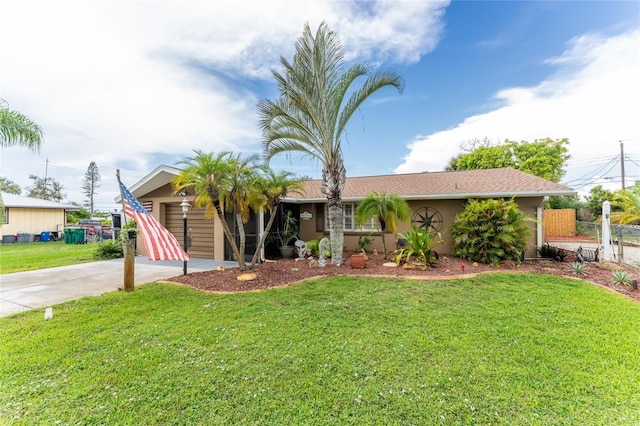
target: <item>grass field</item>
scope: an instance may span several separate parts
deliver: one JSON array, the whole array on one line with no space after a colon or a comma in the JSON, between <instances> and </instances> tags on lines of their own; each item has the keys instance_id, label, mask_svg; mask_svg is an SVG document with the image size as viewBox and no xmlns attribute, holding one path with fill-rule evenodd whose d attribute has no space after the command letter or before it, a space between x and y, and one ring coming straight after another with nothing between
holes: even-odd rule
<instances>
[{"instance_id":1,"label":"grass field","mask_svg":"<svg viewBox=\"0 0 640 426\"><path fill-rule=\"evenodd\" d=\"M12 244L0 244L0 274L18 272L83 263L94 261L93 256L98 244L97 243L83 244L65 244L64 241L51 241L47 242L20 243Z\"/></svg>"},{"instance_id":2,"label":"grass field","mask_svg":"<svg viewBox=\"0 0 640 426\"><path fill-rule=\"evenodd\" d=\"M427 424L610 425L640 424L640 306L582 281L526 274L516 275L497 274L462 280L425 282L362 278L331 278L258 293L214 295L165 284L148 284L131 293L112 293L55 306L53 319L45 321L41 309L0 319L0 419L7 424L271 424L289 425L346 424L423 425Z\"/></svg>"}]
</instances>

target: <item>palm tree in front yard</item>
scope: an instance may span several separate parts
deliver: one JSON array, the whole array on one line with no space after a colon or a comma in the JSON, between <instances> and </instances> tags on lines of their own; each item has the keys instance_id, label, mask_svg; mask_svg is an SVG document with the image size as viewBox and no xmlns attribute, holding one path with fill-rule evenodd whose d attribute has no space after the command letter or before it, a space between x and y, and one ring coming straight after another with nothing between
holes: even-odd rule
<instances>
[{"instance_id":1,"label":"palm tree in front yard","mask_svg":"<svg viewBox=\"0 0 640 426\"><path fill-rule=\"evenodd\" d=\"M397 228L398 221L404 222L409 220L410 209L406 201L399 196L394 194L378 193L374 191L365 197L363 201L358 206L356 210L356 222L360 225L373 218L378 222L383 245L383 255L386 260L387 256L386 242L384 236L386 230L394 234Z\"/></svg>"},{"instance_id":2,"label":"palm tree in front yard","mask_svg":"<svg viewBox=\"0 0 640 426\"><path fill-rule=\"evenodd\" d=\"M303 194L303 188L302 179L294 177L292 173L284 171L276 173L268 167L264 167L264 174L257 179L254 183L254 189L251 193L253 197L249 200L251 205L268 211L270 215L268 221L257 245L256 251L252 259L250 268L253 268L257 262L260 251L263 246L267 236L271 229L277 214L278 207L281 203L283 198L290 194L296 193Z\"/></svg>"},{"instance_id":3,"label":"palm tree in front yard","mask_svg":"<svg viewBox=\"0 0 640 426\"><path fill-rule=\"evenodd\" d=\"M242 186L252 179L245 175L254 172L251 163L252 159L243 159L236 157L230 152L224 151L217 154L195 151L196 155L182 162L186 166L172 181L174 193L184 189L192 189L196 192L194 202L197 207L206 206L206 216L210 218L215 216L219 218L225 236L238 263L240 270L245 270L244 255L244 248L240 249L236 243L234 236L225 218L225 210L233 210L236 206L236 213L241 219L249 215L242 205L238 206L234 204L237 200L241 200L245 190Z\"/></svg>"},{"instance_id":4,"label":"palm tree in front yard","mask_svg":"<svg viewBox=\"0 0 640 426\"><path fill-rule=\"evenodd\" d=\"M316 160L322 165L322 193L327 197L332 259L332 264L343 264L344 236L342 194L346 178L341 146L341 138L350 119L367 98L384 87L391 86L402 92L405 81L394 71L383 71L371 72L364 64L354 64L344 71L344 52L337 35L323 21L314 36L308 24L304 26L303 35L298 39L292 63L281 57L284 74L273 71L281 96L275 100L261 100L258 105L260 122L266 159L270 159L278 154L296 152ZM360 88L355 87L355 81L361 77L366 78Z\"/></svg>"},{"instance_id":5,"label":"palm tree in front yard","mask_svg":"<svg viewBox=\"0 0 640 426\"><path fill-rule=\"evenodd\" d=\"M7 101L0 97L0 147L4 148L18 145L23 146L32 151L37 152L40 150L42 144L43 132L42 128L28 117L20 112L10 109Z\"/></svg>"},{"instance_id":6,"label":"palm tree in front yard","mask_svg":"<svg viewBox=\"0 0 640 426\"><path fill-rule=\"evenodd\" d=\"M636 185L623 190L621 190L615 193L612 205L617 206L623 210L620 212L611 212L611 219L614 223L627 224L640 224L640 184L636 184Z\"/></svg>"}]
</instances>

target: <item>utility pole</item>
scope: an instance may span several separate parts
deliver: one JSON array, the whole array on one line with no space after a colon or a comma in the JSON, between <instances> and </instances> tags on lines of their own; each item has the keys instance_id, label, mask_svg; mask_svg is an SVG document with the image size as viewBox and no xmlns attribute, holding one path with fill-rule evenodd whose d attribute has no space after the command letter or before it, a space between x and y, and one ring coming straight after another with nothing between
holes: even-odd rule
<instances>
[{"instance_id":1,"label":"utility pole","mask_svg":"<svg viewBox=\"0 0 640 426\"><path fill-rule=\"evenodd\" d=\"M46 159L45 168L44 189L43 193L43 197L44 199L48 199L47 191L47 187L48 169L48 162L49 162L48 158Z\"/></svg>"},{"instance_id":2,"label":"utility pole","mask_svg":"<svg viewBox=\"0 0 640 426\"><path fill-rule=\"evenodd\" d=\"M624 156L624 148L623 141L621 140L619 141L620 145L620 149L621 161L620 160L621 166L621 172L622 186L622 190L625 190L625 170L624 165L625 161Z\"/></svg>"}]
</instances>

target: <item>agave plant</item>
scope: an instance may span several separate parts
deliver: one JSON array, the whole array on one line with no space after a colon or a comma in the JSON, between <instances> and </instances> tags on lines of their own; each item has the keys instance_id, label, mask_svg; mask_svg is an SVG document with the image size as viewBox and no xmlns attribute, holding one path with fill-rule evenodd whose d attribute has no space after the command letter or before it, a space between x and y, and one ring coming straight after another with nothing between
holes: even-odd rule
<instances>
[{"instance_id":1,"label":"agave plant","mask_svg":"<svg viewBox=\"0 0 640 426\"><path fill-rule=\"evenodd\" d=\"M437 257L434 248L443 242L439 233L432 233L430 230L414 226L403 233L399 233L398 236L406 241L407 248L399 249L393 252L394 256L393 259L396 264L400 264L403 259L407 262L413 257L415 257L426 264L433 266Z\"/></svg>"},{"instance_id":2,"label":"agave plant","mask_svg":"<svg viewBox=\"0 0 640 426\"><path fill-rule=\"evenodd\" d=\"M584 263L578 262L574 262L570 264L571 271L572 270L575 275L587 275L586 271L586 267Z\"/></svg>"},{"instance_id":3,"label":"agave plant","mask_svg":"<svg viewBox=\"0 0 640 426\"><path fill-rule=\"evenodd\" d=\"M612 278L611 280L612 284L623 285L631 285L631 281L632 281L631 277L628 272L629 271L623 270L617 270L612 273Z\"/></svg>"}]
</instances>

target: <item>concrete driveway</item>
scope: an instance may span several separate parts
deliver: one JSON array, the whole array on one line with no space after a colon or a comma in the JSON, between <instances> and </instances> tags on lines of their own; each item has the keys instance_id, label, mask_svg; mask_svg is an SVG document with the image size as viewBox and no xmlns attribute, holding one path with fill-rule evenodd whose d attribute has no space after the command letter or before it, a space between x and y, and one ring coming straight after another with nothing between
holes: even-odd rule
<instances>
[{"instance_id":1,"label":"concrete driveway","mask_svg":"<svg viewBox=\"0 0 640 426\"><path fill-rule=\"evenodd\" d=\"M116 291L123 286L124 270L123 259L110 260L31 271L0 275L0 317L31 309L43 308L87 296L96 296L107 292ZM149 261L145 256L135 256L135 286L160 280L183 274L183 261ZM189 259L187 273L216 269L220 264L226 267L238 267L236 262L218 262L206 259Z\"/></svg>"}]
</instances>

